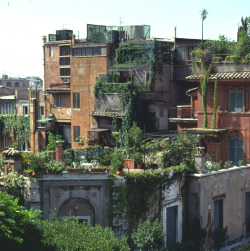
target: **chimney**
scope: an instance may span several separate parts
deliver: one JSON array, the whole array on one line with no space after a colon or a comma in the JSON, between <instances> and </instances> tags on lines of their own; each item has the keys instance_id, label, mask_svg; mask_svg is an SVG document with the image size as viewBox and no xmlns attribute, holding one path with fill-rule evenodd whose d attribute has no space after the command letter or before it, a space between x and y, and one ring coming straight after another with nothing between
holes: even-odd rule
<instances>
[{"instance_id":1,"label":"chimney","mask_svg":"<svg viewBox=\"0 0 250 251\"><path fill-rule=\"evenodd\" d=\"M76 44L75 43L75 34L72 34L72 45Z\"/></svg>"}]
</instances>

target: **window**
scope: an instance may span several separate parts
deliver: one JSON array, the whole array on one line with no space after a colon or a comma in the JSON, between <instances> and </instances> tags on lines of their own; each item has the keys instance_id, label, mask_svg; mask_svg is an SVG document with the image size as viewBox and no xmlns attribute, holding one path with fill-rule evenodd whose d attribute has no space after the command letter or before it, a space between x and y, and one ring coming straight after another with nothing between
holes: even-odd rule
<instances>
[{"instance_id":1,"label":"window","mask_svg":"<svg viewBox=\"0 0 250 251\"><path fill-rule=\"evenodd\" d=\"M20 151L28 151L29 149L29 145L28 141L26 141L20 145Z\"/></svg>"},{"instance_id":2,"label":"window","mask_svg":"<svg viewBox=\"0 0 250 251\"><path fill-rule=\"evenodd\" d=\"M80 97L79 93L73 93L73 109L80 109Z\"/></svg>"},{"instance_id":3,"label":"window","mask_svg":"<svg viewBox=\"0 0 250 251\"><path fill-rule=\"evenodd\" d=\"M28 115L28 107L27 106L23 106L23 115Z\"/></svg>"},{"instance_id":4,"label":"window","mask_svg":"<svg viewBox=\"0 0 250 251\"><path fill-rule=\"evenodd\" d=\"M241 137L228 137L228 159L230 162L231 160L233 164L237 166L239 161L242 160L244 163L244 139Z\"/></svg>"},{"instance_id":5,"label":"window","mask_svg":"<svg viewBox=\"0 0 250 251\"><path fill-rule=\"evenodd\" d=\"M60 65L70 65L70 57L61 57L60 60Z\"/></svg>"},{"instance_id":6,"label":"window","mask_svg":"<svg viewBox=\"0 0 250 251\"><path fill-rule=\"evenodd\" d=\"M15 82L15 87L19 87L19 82Z\"/></svg>"},{"instance_id":7,"label":"window","mask_svg":"<svg viewBox=\"0 0 250 251\"><path fill-rule=\"evenodd\" d=\"M70 55L70 46L60 46L60 56L63 56Z\"/></svg>"},{"instance_id":8,"label":"window","mask_svg":"<svg viewBox=\"0 0 250 251\"><path fill-rule=\"evenodd\" d=\"M3 143L4 146L4 149L8 149L8 137L7 136L3 136L4 145Z\"/></svg>"},{"instance_id":9,"label":"window","mask_svg":"<svg viewBox=\"0 0 250 251\"><path fill-rule=\"evenodd\" d=\"M234 112L238 113L243 112L243 92L231 92L230 95L230 112Z\"/></svg>"},{"instance_id":10,"label":"window","mask_svg":"<svg viewBox=\"0 0 250 251\"><path fill-rule=\"evenodd\" d=\"M56 95L56 106L57 108L61 108L61 95Z\"/></svg>"},{"instance_id":11,"label":"window","mask_svg":"<svg viewBox=\"0 0 250 251\"><path fill-rule=\"evenodd\" d=\"M106 55L106 48L96 47L85 47L83 48L73 48L72 51L72 55L75 56L95 56Z\"/></svg>"},{"instance_id":12,"label":"window","mask_svg":"<svg viewBox=\"0 0 250 251\"><path fill-rule=\"evenodd\" d=\"M3 114L14 114L13 103L14 102L2 102L4 103L0 103L0 113Z\"/></svg>"},{"instance_id":13,"label":"window","mask_svg":"<svg viewBox=\"0 0 250 251\"><path fill-rule=\"evenodd\" d=\"M52 57L53 57L53 49L52 45L49 49L49 56Z\"/></svg>"},{"instance_id":14,"label":"window","mask_svg":"<svg viewBox=\"0 0 250 251\"><path fill-rule=\"evenodd\" d=\"M70 68L60 68L60 76L70 76Z\"/></svg>"},{"instance_id":15,"label":"window","mask_svg":"<svg viewBox=\"0 0 250 251\"><path fill-rule=\"evenodd\" d=\"M41 106L39 107L40 111L40 116L43 117L44 115L44 106Z\"/></svg>"},{"instance_id":16,"label":"window","mask_svg":"<svg viewBox=\"0 0 250 251\"><path fill-rule=\"evenodd\" d=\"M80 126L75 126L73 127L74 131L74 142L76 142L76 139L80 137Z\"/></svg>"},{"instance_id":17,"label":"window","mask_svg":"<svg viewBox=\"0 0 250 251\"><path fill-rule=\"evenodd\" d=\"M7 82L7 87L11 87L11 82Z\"/></svg>"},{"instance_id":18,"label":"window","mask_svg":"<svg viewBox=\"0 0 250 251\"><path fill-rule=\"evenodd\" d=\"M223 199L218 200L214 201L214 230L221 229L223 228Z\"/></svg>"}]
</instances>

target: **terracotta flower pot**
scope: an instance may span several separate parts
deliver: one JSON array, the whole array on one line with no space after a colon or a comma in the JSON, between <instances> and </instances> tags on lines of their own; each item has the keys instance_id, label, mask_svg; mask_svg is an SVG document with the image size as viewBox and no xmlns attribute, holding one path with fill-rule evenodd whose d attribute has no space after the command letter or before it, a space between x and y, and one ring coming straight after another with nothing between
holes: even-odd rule
<instances>
[{"instance_id":1,"label":"terracotta flower pot","mask_svg":"<svg viewBox=\"0 0 250 251\"><path fill-rule=\"evenodd\" d=\"M124 159L123 162L124 168L130 169L134 169L135 164L133 160L131 159Z\"/></svg>"},{"instance_id":2,"label":"terracotta flower pot","mask_svg":"<svg viewBox=\"0 0 250 251\"><path fill-rule=\"evenodd\" d=\"M142 169L142 163L138 163L136 164L138 169Z\"/></svg>"},{"instance_id":3,"label":"terracotta flower pot","mask_svg":"<svg viewBox=\"0 0 250 251\"><path fill-rule=\"evenodd\" d=\"M118 171L115 173L119 176L124 176L124 174L123 169L122 171Z\"/></svg>"}]
</instances>

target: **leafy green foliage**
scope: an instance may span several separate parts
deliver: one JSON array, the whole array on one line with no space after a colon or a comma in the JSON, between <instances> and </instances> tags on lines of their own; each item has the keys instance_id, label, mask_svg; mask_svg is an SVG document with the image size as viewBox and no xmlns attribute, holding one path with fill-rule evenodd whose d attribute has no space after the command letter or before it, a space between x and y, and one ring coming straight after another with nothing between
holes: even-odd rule
<instances>
[{"instance_id":1,"label":"leafy green foliage","mask_svg":"<svg viewBox=\"0 0 250 251\"><path fill-rule=\"evenodd\" d=\"M239 40L240 34L242 31L246 31L249 36L250 34L250 15L249 17L241 18L241 24L238 28L237 36L237 40Z\"/></svg>"},{"instance_id":2,"label":"leafy green foliage","mask_svg":"<svg viewBox=\"0 0 250 251\"><path fill-rule=\"evenodd\" d=\"M148 219L143 222L140 222L137 229L133 232L132 237L133 240L136 245L143 250L160 250L163 246L163 237L162 222L157 219L155 221L151 222L150 218L146 218Z\"/></svg>"},{"instance_id":3,"label":"leafy green foliage","mask_svg":"<svg viewBox=\"0 0 250 251\"><path fill-rule=\"evenodd\" d=\"M227 228L224 228L220 229L216 229L213 233L212 238L213 236L214 246L214 247L218 249L224 246L226 241L229 239L229 235L227 233Z\"/></svg>"},{"instance_id":4,"label":"leafy green foliage","mask_svg":"<svg viewBox=\"0 0 250 251\"><path fill-rule=\"evenodd\" d=\"M0 153L0 172L4 171L4 157L3 153Z\"/></svg>"},{"instance_id":5,"label":"leafy green foliage","mask_svg":"<svg viewBox=\"0 0 250 251\"><path fill-rule=\"evenodd\" d=\"M249 251L250 249L250 243L249 243L242 245L238 247L232 249L232 251Z\"/></svg>"},{"instance_id":6,"label":"leafy green foliage","mask_svg":"<svg viewBox=\"0 0 250 251\"><path fill-rule=\"evenodd\" d=\"M55 135L51 132L49 131L47 133L48 135L48 139L47 150L55 150L57 146L61 144L62 142L63 144L62 135Z\"/></svg>"},{"instance_id":7,"label":"leafy green foliage","mask_svg":"<svg viewBox=\"0 0 250 251\"><path fill-rule=\"evenodd\" d=\"M41 242L41 232L37 224L37 220L40 216L40 212L36 211L26 210L23 206L18 205L18 201L13 199L13 197L2 192L0 192L0 236L1 250L26 250L24 251L33 250L45 250Z\"/></svg>"},{"instance_id":8,"label":"leafy green foliage","mask_svg":"<svg viewBox=\"0 0 250 251\"><path fill-rule=\"evenodd\" d=\"M127 131L125 137L126 141L126 145L130 147L132 147L139 148L143 138L142 130L139 128L135 122L133 122L133 124L131 128Z\"/></svg>"},{"instance_id":9,"label":"leafy green foliage","mask_svg":"<svg viewBox=\"0 0 250 251\"><path fill-rule=\"evenodd\" d=\"M4 183L2 191L6 193L13 196L16 200L17 198L20 205L24 205L24 201L28 198L27 189L27 185L23 175L20 174L16 172L7 173L9 174L4 177L4 179L5 183Z\"/></svg>"},{"instance_id":10,"label":"leafy green foliage","mask_svg":"<svg viewBox=\"0 0 250 251\"><path fill-rule=\"evenodd\" d=\"M221 35L220 33L218 40L207 40L204 45L205 50L214 55L219 55L223 58L220 59L224 59L227 53L228 54L233 54L235 50L235 46L236 44L235 42L231 42L225 35Z\"/></svg>"},{"instance_id":11,"label":"leafy green foliage","mask_svg":"<svg viewBox=\"0 0 250 251\"><path fill-rule=\"evenodd\" d=\"M8 134L12 134L12 135L16 141L20 144L23 144L25 141L30 139L30 130L29 117L21 115L22 116L12 115L1 115L0 118L0 131L2 131L2 129L6 128Z\"/></svg>"},{"instance_id":12,"label":"leafy green foliage","mask_svg":"<svg viewBox=\"0 0 250 251\"><path fill-rule=\"evenodd\" d=\"M218 97L217 91L218 81L216 80L214 84L214 88L213 103L213 114L211 124L211 128L214 129L215 129L216 125L216 115L217 111Z\"/></svg>"},{"instance_id":13,"label":"leafy green foliage","mask_svg":"<svg viewBox=\"0 0 250 251\"><path fill-rule=\"evenodd\" d=\"M154 170L150 169L146 171L136 172L126 172L125 178L126 182L123 184L116 185L113 181L113 179L109 179L108 186L109 190L113 193L112 199L109 208L109 216L112 220L114 210L117 212L126 212L124 216L128 225L127 226L128 234L131 234L138 224L140 220L145 220L146 215L150 214L152 207L154 210L151 217L156 218L160 216L160 205L162 197L162 193L164 189L171 185L175 179L177 174L178 175L185 170L182 169L181 171L174 168L173 169L169 168L164 170L160 169ZM169 171L173 171L173 176L169 176Z\"/></svg>"},{"instance_id":14,"label":"leafy green foliage","mask_svg":"<svg viewBox=\"0 0 250 251\"><path fill-rule=\"evenodd\" d=\"M126 238L115 238L113 231L109 228L103 228L98 225L94 226L89 226L84 223L80 224L77 219L73 218L69 220L62 220L52 215L48 221L41 222L41 227L43 231L43 241L46 246L54 247L52 249L56 251L62 250L67 251L84 250L88 251L105 250L120 250L125 251L129 250Z\"/></svg>"},{"instance_id":15,"label":"leafy green foliage","mask_svg":"<svg viewBox=\"0 0 250 251\"><path fill-rule=\"evenodd\" d=\"M22 165L23 169L27 169L26 170L27 175L31 175L32 173L36 173L36 176L40 177L45 173L49 172L55 174L61 173L62 171L67 170L67 167L66 167L64 162L55 160L55 152L53 151L47 150L38 154L34 153L22 153Z\"/></svg>"},{"instance_id":16,"label":"leafy green foliage","mask_svg":"<svg viewBox=\"0 0 250 251\"><path fill-rule=\"evenodd\" d=\"M244 30L243 29L240 33L239 39L236 45L236 49L235 54L241 58L242 59L244 59L247 55L249 56L250 51L249 47L250 49L250 36L246 33L248 32Z\"/></svg>"}]
</instances>

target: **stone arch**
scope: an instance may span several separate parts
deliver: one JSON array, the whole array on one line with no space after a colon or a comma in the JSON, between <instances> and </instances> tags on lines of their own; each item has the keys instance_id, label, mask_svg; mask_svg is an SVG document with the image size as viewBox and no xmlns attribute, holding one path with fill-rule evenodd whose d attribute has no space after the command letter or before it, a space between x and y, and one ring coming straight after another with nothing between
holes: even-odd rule
<instances>
[{"instance_id":1,"label":"stone arch","mask_svg":"<svg viewBox=\"0 0 250 251\"><path fill-rule=\"evenodd\" d=\"M91 203L87 200L79 197L73 197L63 202L58 211L58 216L63 217L74 216L79 217L80 220L87 219L88 223L92 225L95 225L95 212L94 208Z\"/></svg>"}]
</instances>

